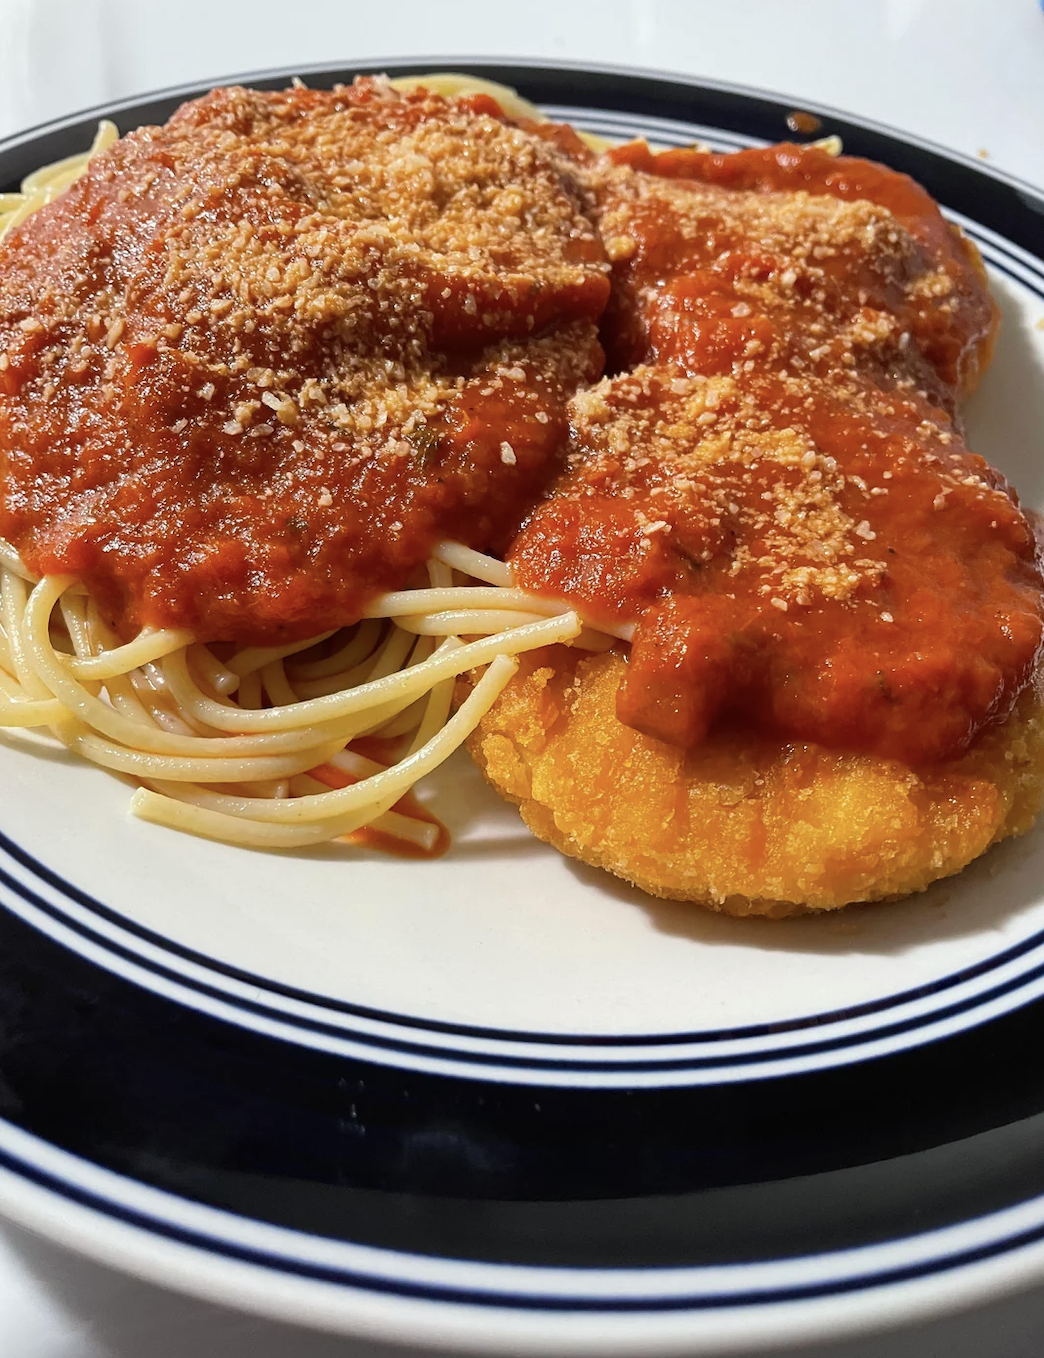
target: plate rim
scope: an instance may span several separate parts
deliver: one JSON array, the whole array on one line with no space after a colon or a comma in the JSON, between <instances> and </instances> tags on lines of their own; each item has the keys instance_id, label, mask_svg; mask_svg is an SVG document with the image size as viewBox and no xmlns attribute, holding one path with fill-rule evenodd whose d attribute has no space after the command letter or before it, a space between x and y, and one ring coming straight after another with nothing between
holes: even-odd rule
<instances>
[{"instance_id":1,"label":"plate rim","mask_svg":"<svg viewBox=\"0 0 1044 1358\"><path fill-rule=\"evenodd\" d=\"M264 1238L269 1234L323 1244L322 1238L198 1204L99 1167L0 1120L0 1208L7 1218L64 1247L142 1279L273 1320L382 1342L443 1347L462 1353L521 1355L569 1354L579 1358L664 1358L766 1353L783 1346L879 1335L997 1301L1044 1280L1044 1195L951 1228L900 1238L899 1244L957 1235L1031 1212L1040 1220L1013 1245L964 1250L955 1261L942 1257L925 1271L808 1295L788 1300L766 1299L734 1305L723 1302L628 1309L610 1305L513 1305L494 1296L479 1302L408 1289L330 1280L324 1267L279 1269L264 1265ZM212 1220L227 1217L262 1229L259 1246L231 1248L179 1223L176 1216L183 1208ZM141 1207L105 1199L106 1182L118 1192L121 1183L147 1202L165 1199L173 1211L151 1231ZM787 1259L810 1274L823 1263L887 1251L895 1242ZM425 1257L366 1245L362 1250L410 1265ZM69 1192L61 1190L62 1163L83 1180ZM23 1152L37 1142L42 1165L11 1153L11 1142ZM484 1265L479 1270L527 1273L522 1265ZM612 1270L570 1270L599 1275L612 1284ZM645 1269L645 1273L699 1273L693 1270ZM725 1266L738 1275L750 1266Z\"/></svg>"},{"instance_id":2,"label":"plate rim","mask_svg":"<svg viewBox=\"0 0 1044 1358\"><path fill-rule=\"evenodd\" d=\"M466 71L470 68L533 70L556 70L564 73L597 74L639 78L760 100L844 121L926 151L1020 190L1037 200L1044 213L1044 186L1024 179L992 163L890 124L827 104L790 97L786 92L677 71L592 61L576 62L556 58L437 54L427 58L379 57L352 64L321 62L267 67L222 75L206 81L190 81L154 89L145 89L115 101L105 101L20 129L0 139L0 156L48 134L68 131L92 121L137 107L176 98L184 101L228 84L253 87L254 82L292 79L294 75L326 75L351 70L361 74L382 73L391 67L409 74Z\"/></svg>"}]
</instances>

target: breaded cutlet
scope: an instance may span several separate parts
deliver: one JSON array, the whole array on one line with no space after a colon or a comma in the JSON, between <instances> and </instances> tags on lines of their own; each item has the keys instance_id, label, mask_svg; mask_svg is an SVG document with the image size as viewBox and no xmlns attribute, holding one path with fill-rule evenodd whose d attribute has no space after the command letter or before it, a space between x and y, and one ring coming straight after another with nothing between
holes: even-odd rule
<instances>
[{"instance_id":1,"label":"breaded cutlet","mask_svg":"<svg viewBox=\"0 0 1044 1358\"><path fill-rule=\"evenodd\" d=\"M562 852L617 875L656 896L690 901L733 915L783 916L920 892L935 880L955 874L998 841L1029 830L1044 803L1044 675L1023 693L1009 719L983 734L967 754L922 772L878 756L838 752L814 744L753 738L722 729L689 751L642 734L618 720L614 704L625 661L616 653L590 656L562 646L526 655L519 673L468 743L469 752L496 790L514 804L533 833Z\"/></svg>"},{"instance_id":2,"label":"breaded cutlet","mask_svg":"<svg viewBox=\"0 0 1044 1358\"><path fill-rule=\"evenodd\" d=\"M561 647L529 658L469 743L478 764L539 837L652 893L739 914L782 915L907 894L959 870L1000 838L1027 830L1044 802L1044 711L1041 685L1042 577L1033 528L1004 479L964 445L958 409L990 357L996 319L979 256L917 185L880 167L792 147L722 156L677 151L656 157L640 146L620 151L594 171L599 225L614 263L613 292L601 332L613 373L573 399L567 470L524 527L508 559L520 585L570 601L591 623L634 629L631 646L587 658Z\"/></svg>"}]
</instances>

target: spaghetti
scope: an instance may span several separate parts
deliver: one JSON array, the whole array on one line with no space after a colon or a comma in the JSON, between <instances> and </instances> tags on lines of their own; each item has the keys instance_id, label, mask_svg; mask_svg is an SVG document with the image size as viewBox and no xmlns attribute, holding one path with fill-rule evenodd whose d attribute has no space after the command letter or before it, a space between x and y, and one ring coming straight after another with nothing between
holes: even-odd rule
<instances>
[{"instance_id":1,"label":"spaghetti","mask_svg":"<svg viewBox=\"0 0 1044 1358\"><path fill-rule=\"evenodd\" d=\"M576 612L507 587L467 584L455 561L494 580L504 577L501 563L447 543L429 564L430 585L374 601L367 619L335 636L277 648L243 647L224 657L177 630L146 629L132 642L121 645L85 594L67 577L48 577L32 586L7 553L2 570L2 629L0 633L0 724L11 727L45 727L74 753L141 783L130 804L135 815L162 824L249 847L299 847L340 837L370 826L425 850L433 845L437 827L391 810L419 779L437 767L466 739L516 670L519 652L563 642L601 649L606 643L598 634L585 634ZM400 760L385 766L351 749L353 740L376 735L406 744ZM352 780L345 788L316 792L305 776L329 763ZM487 667L467 698L451 715L453 688L458 675Z\"/></svg>"}]
</instances>

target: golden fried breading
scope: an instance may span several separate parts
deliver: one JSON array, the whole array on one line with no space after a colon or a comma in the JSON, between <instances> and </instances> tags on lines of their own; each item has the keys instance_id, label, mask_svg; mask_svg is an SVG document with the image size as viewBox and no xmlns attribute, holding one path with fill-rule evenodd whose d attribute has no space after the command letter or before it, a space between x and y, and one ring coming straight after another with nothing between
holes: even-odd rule
<instances>
[{"instance_id":1,"label":"golden fried breading","mask_svg":"<svg viewBox=\"0 0 1044 1358\"><path fill-rule=\"evenodd\" d=\"M472 736L468 748L495 789L517 805L531 831L563 852L613 873L657 896L690 900L732 915L782 916L919 892L938 879L956 873L1000 839L1027 831L1044 803L1044 669L1021 697L1008 720L984 732L965 756L920 772L893 760L759 738L746 732L721 731L686 751L641 734L618 721L614 704L625 661L613 652L593 656L557 646L526 655L518 675Z\"/></svg>"}]
</instances>

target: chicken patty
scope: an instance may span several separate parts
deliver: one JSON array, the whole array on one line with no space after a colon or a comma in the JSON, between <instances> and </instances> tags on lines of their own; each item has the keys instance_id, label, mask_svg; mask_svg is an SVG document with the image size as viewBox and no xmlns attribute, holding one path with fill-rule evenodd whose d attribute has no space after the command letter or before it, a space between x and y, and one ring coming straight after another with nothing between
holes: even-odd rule
<instances>
[{"instance_id":1,"label":"chicken patty","mask_svg":"<svg viewBox=\"0 0 1044 1358\"><path fill-rule=\"evenodd\" d=\"M556 646L525 656L519 673L470 739L469 750L490 783L518 808L531 831L566 854L608 871L656 896L692 901L727 914L777 917L914 893L960 870L999 840L1028 831L1044 803L1044 668L1021 696L1008 719L983 733L973 748L959 758L922 770L870 754L846 753L812 744L753 737L745 730L722 728L688 751L642 734L616 718L616 694L626 663L615 651L595 656Z\"/></svg>"},{"instance_id":2,"label":"chicken patty","mask_svg":"<svg viewBox=\"0 0 1044 1358\"><path fill-rule=\"evenodd\" d=\"M1028 829L1044 800L1044 729L1040 659L1044 616L1041 559L1032 524L1009 486L964 444L958 410L989 358L996 318L979 258L920 187L881 166L790 146L719 156L698 152L651 153L639 143L599 162L596 217L614 266L612 299L600 328L611 375L571 401L567 471L526 523L508 558L518 584L574 604L587 622L632 637L630 652L583 657L562 647L528 661L470 742L475 759L539 837L656 895L694 901L731 914L782 915L913 893L962 868L998 839Z\"/></svg>"}]
</instances>

